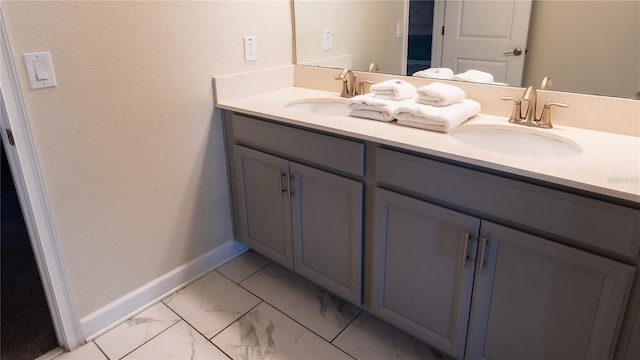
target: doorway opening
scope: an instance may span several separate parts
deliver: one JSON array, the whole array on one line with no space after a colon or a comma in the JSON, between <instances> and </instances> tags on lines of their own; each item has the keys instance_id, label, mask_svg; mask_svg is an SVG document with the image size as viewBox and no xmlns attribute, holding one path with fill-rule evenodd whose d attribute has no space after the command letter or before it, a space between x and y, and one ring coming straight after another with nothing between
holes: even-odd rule
<instances>
[{"instance_id":1,"label":"doorway opening","mask_svg":"<svg viewBox=\"0 0 640 360\"><path fill-rule=\"evenodd\" d=\"M0 179L1 190L0 199L1 234L0 247L1 284L0 289L1 329L0 358L4 360L31 360L52 350L59 346L32 248L3 143L0 142L0 146L2 153Z\"/></svg>"},{"instance_id":2,"label":"doorway opening","mask_svg":"<svg viewBox=\"0 0 640 360\"><path fill-rule=\"evenodd\" d=\"M434 25L434 8L435 0L409 0L408 30L407 63L407 75L411 75L418 71L426 69L431 67L432 49Z\"/></svg>"}]
</instances>

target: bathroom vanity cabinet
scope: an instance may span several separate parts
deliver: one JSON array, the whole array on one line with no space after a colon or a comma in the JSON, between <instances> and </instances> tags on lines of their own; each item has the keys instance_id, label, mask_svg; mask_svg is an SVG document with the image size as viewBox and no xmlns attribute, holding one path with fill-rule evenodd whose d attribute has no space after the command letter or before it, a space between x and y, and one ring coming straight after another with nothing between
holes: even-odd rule
<instances>
[{"instance_id":1,"label":"bathroom vanity cabinet","mask_svg":"<svg viewBox=\"0 0 640 360\"><path fill-rule=\"evenodd\" d=\"M226 112L225 121L236 237L243 243L457 359L611 359L636 268L626 264L636 258L640 249L640 210L521 178L397 148Z\"/></svg>"},{"instance_id":2,"label":"bathroom vanity cabinet","mask_svg":"<svg viewBox=\"0 0 640 360\"><path fill-rule=\"evenodd\" d=\"M624 296L633 270L623 264L506 227L388 191L376 189L376 227L373 240L373 280L372 313L457 358L463 358L466 344L467 359L562 359L607 358L614 338L618 318L624 305Z\"/></svg>"},{"instance_id":3,"label":"bathroom vanity cabinet","mask_svg":"<svg viewBox=\"0 0 640 360\"><path fill-rule=\"evenodd\" d=\"M238 240L275 261L297 272L330 291L356 304L361 304L363 196L363 183L360 179L364 174L364 144L285 127L236 115L230 115L226 129L231 146L229 150L233 157L231 169L231 185L235 219L234 225Z\"/></svg>"},{"instance_id":4,"label":"bathroom vanity cabinet","mask_svg":"<svg viewBox=\"0 0 640 360\"><path fill-rule=\"evenodd\" d=\"M458 358L473 359L603 359L611 356L635 268L628 265L563 244L579 245L587 243L624 254L637 254L640 211L589 198L429 159L425 157L385 148L377 148L375 156L377 185L374 205L372 313ZM397 288L401 278L405 283L423 283L421 292ZM406 246L421 254L410 254Z\"/></svg>"}]
</instances>

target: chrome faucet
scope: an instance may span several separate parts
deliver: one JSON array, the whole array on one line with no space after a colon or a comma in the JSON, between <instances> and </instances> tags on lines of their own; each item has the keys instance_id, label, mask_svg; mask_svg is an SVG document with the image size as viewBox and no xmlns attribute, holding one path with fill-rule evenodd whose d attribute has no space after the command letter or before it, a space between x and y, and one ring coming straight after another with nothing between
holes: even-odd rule
<instances>
[{"instance_id":1,"label":"chrome faucet","mask_svg":"<svg viewBox=\"0 0 640 360\"><path fill-rule=\"evenodd\" d=\"M540 118L536 118L537 102L537 91L535 87L529 86L525 91L521 99L505 96L499 98L501 99L514 101L514 108L508 122L523 125L544 128L552 128L550 106L568 107L568 104L556 102L545 103ZM540 89L548 89L552 84L550 78L546 77L542 81ZM524 116L522 113L522 101L527 101L527 107Z\"/></svg>"},{"instance_id":2,"label":"chrome faucet","mask_svg":"<svg viewBox=\"0 0 640 360\"><path fill-rule=\"evenodd\" d=\"M351 69L344 68L341 72L335 79L342 81L342 88L340 96L346 98L350 98L358 94L356 82L357 77Z\"/></svg>"}]
</instances>

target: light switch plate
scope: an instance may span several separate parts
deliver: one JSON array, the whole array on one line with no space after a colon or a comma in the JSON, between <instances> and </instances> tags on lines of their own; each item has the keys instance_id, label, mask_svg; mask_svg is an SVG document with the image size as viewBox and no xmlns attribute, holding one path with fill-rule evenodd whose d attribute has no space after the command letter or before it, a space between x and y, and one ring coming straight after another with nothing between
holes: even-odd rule
<instances>
[{"instance_id":1,"label":"light switch plate","mask_svg":"<svg viewBox=\"0 0 640 360\"><path fill-rule=\"evenodd\" d=\"M52 64L50 52L39 52L37 53L23 53L23 59L31 90L58 86Z\"/></svg>"},{"instance_id":2,"label":"light switch plate","mask_svg":"<svg viewBox=\"0 0 640 360\"><path fill-rule=\"evenodd\" d=\"M402 38L403 34L403 22L397 22L396 25L396 38L398 39Z\"/></svg>"}]
</instances>

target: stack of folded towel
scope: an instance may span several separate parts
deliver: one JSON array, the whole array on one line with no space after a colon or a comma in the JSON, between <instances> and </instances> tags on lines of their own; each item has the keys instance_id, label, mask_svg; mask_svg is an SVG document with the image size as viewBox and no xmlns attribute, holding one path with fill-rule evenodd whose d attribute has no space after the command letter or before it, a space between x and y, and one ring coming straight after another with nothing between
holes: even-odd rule
<instances>
[{"instance_id":1,"label":"stack of folded towel","mask_svg":"<svg viewBox=\"0 0 640 360\"><path fill-rule=\"evenodd\" d=\"M347 101L351 116L364 118L383 121L391 121L395 120L393 113L404 102L415 97L416 93L416 88L411 84L405 81L393 79L376 84L371 86L371 93L363 95L355 96Z\"/></svg>"},{"instance_id":2,"label":"stack of folded towel","mask_svg":"<svg viewBox=\"0 0 640 360\"><path fill-rule=\"evenodd\" d=\"M423 129L441 132L447 132L461 124L468 119L478 114L480 110L480 104L474 100L464 99L462 102L449 105L445 107L439 107L414 103L404 105L395 110L394 114L399 124Z\"/></svg>"},{"instance_id":3,"label":"stack of folded towel","mask_svg":"<svg viewBox=\"0 0 640 360\"><path fill-rule=\"evenodd\" d=\"M387 100L401 100L405 99L412 98L416 95L416 88L411 84L405 81L396 79L393 79L372 85L370 88L371 93L374 97Z\"/></svg>"},{"instance_id":4,"label":"stack of folded towel","mask_svg":"<svg viewBox=\"0 0 640 360\"><path fill-rule=\"evenodd\" d=\"M393 112L393 116L398 120L398 124L435 131L443 132L447 132L461 124L468 119L478 114L480 110L480 104L473 100L467 99L463 90L455 86L437 82L417 89L417 96L414 101L401 103Z\"/></svg>"},{"instance_id":5,"label":"stack of folded towel","mask_svg":"<svg viewBox=\"0 0 640 360\"><path fill-rule=\"evenodd\" d=\"M347 101L351 116L389 122L398 119L398 124L435 131L447 132L480 112L480 103L466 98L464 91L456 86L435 82L417 89L411 84L401 80L389 80L371 86L371 94L355 96Z\"/></svg>"},{"instance_id":6,"label":"stack of folded towel","mask_svg":"<svg viewBox=\"0 0 640 360\"><path fill-rule=\"evenodd\" d=\"M466 94L461 88L443 83L435 82L433 83L422 87L417 90L416 102L427 105L438 106L446 106L455 103L462 102L465 98Z\"/></svg>"}]
</instances>

